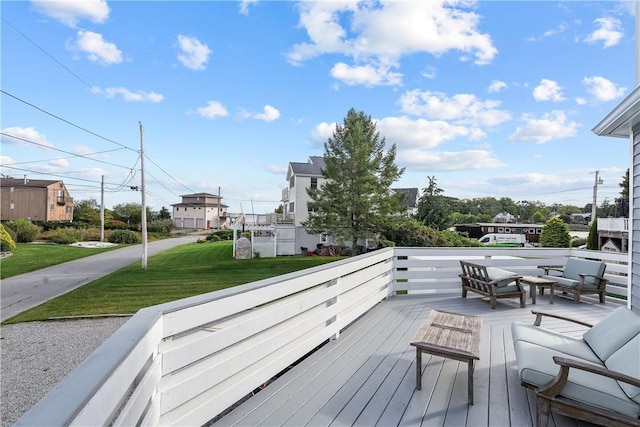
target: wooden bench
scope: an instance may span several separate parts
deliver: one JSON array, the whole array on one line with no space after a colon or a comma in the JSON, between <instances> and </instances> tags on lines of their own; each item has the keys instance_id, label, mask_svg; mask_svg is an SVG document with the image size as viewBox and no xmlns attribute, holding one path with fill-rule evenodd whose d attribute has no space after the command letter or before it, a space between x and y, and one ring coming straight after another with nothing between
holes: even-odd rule
<instances>
[{"instance_id":1,"label":"wooden bench","mask_svg":"<svg viewBox=\"0 0 640 427\"><path fill-rule=\"evenodd\" d=\"M459 276L462 281L462 298L466 298L468 291L472 291L490 298L490 305L492 309L495 309L497 299L502 298L520 298L520 307L525 308L526 292L520 281L522 277L512 272L493 267L489 267L464 261L460 261L462 272Z\"/></svg>"},{"instance_id":2,"label":"wooden bench","mask_svg":"<svg viewBox=\"0 0 640 427\"><path fill-rule=\"evenodd\" d=\"M416 347L416 389L421 390L422 366L422 352L468 363L468 404L473 406L473 383L474 361L479 359L479 351L482 322L481 317L460 314L443 311L433 310L415 335L410 344Z\"/></svg>"}]
</instances>

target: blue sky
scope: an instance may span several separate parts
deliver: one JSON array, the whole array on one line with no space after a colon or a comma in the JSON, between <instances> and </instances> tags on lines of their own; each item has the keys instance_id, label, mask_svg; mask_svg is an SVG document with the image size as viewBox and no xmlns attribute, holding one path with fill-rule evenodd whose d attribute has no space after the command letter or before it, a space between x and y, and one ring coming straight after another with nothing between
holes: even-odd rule
<instances>
[{"instance_id":1,"label":"blue sky","mask_svg":"<svg viewBox=\"0 0 640 427\"><path fill-rule=\"evenodd\" d=\"M146 202L154 211L180 201L179 195L199 192L220 193L231 212L271 212L279 205L288 163L323 154L323 144L351 107L365 112L373 118L388 147L396 143L398 165L407 169L396 187L425 187L432 175L446 195L461 198L498 197L582 206L592 201L596 169L604 182L598 188L598 203L619 197L619 183L631 160L628 140L597 137L590 131L635 87L633 1L365 1L250 1L150 2L152 1L2 1L1 173L31 179L63 179L75 200L100 199L100 180L104 174L106 206L140 201L140 193L129 188L140 184L140 122L144 128Z\"/></svg>"}]
</instances>

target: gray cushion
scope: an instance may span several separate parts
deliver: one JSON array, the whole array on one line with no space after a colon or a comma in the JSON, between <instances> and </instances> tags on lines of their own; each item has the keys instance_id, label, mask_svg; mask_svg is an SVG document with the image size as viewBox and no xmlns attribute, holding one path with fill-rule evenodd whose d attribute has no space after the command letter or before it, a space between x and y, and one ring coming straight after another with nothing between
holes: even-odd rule
<instances>
[{"instance_id":1,"label":"gray cushion","mask_svg":"<svg viewBox=\"0 0 640 427\"><path fill-rule=\"evenodd\" d=\"M640 332L640 315L623 307L619 307L612 312L586 332L583 336L584 339L600 359L604 361L636 335Z\"/></svg>"},{"instance_id":2,"label":"gray cushion","mask_svg":"<svg viewBox=\"0 0 640 427\"><path fill-rule=\"evenodd\" d=\"M579 283L577 280L569 279L560 277L556 277L550 280L556 280L556 286L561 287L575 288ZM543 278L547 278L549 276L542 276Z\"/></svg>"},{"instance_id":3,"label":"gray cushion","mask_svg":"<svg viewBox=\"0 0 640 427\"><path fill-rule=\"evenodd\" d=\"M513 283L514 279L513 278L518 276L516 273L494 267L488 267L486 268L488 276L491 281L497 280L496 287L504 287L508 286Z\"/></svg>"},{"instance_id":4,"label":"gray cushion","mask_svg":"<svg viewBox=\"0 0 640 427\"><path fill-rule=\"evenodd\" d=\"M573 258L569 258L564 268L563 278L575 280L580 280L580 273L587 275L584 281L585 284L597 285L600 281L595 276L602 277L606 266L605 262Z\"/></svg>"},{"instance_id":5,"label":"gray cushion","mask_svg":"<svg viewBox=\"0 0 640 427\"><path fill-rule=\"evenodd\" d=\"M600 360L593 352L587 343L581 338L575 338L539 327L530 324L518 323L512 323L512 336L514 343L517 341L524 341L539 345L594 363L601 364Z\"/></svg>"},{"instance_id":6,"label":"gray cushion","mask_svg":"<svg viewBox=\"0 0 640 427\"><path fill-rule=\"evenodd\" d=\"M516 286L514 281L513 284L506 286L497 286L495 289L496 294L501 294L514 293L523 292Z\"/></svg>"},{"instance_id":7,"label":"gray cushion","mask_svg":"<svg viewBox=\"0 0 640 427\"><path fill-rule=\"evenodd\" d=\"M574 369L570 369L568 381L559 395L599 407L609 409L636 418L640 415L640 405L629 399L615 380L587 372ZM514 345L520 379L535 386L542 386L553 380L559 371L559 365L554 363L552 357L557 356L576 359L570 355L525 341L514 341Z\"/></svg>"},{"instance_id":8,"label":"gray cushion","mask_svg":"<svg viewBox=\"0 0 640 427\"><path fill-rule=\"evenodd\" d=\"M638 334L609 357L605 362L606 367L610 369L630 376L634 378L640 379L640 334ZM617 382L628 397L640 405L640 388L624 382Z\"/></svg>"}]
</instances>

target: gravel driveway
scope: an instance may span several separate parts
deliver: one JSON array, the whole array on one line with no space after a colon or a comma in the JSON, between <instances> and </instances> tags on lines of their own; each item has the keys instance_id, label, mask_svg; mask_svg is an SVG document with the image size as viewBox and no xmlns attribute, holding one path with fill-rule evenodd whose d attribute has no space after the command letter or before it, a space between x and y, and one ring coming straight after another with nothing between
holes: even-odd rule
<instances>
[{"instance_id":1,"label":"gravel driveway","mask_svg":"<svg viewBox=\"0 0 640 427\"><path fill-rule=\"evenodd\" d=\"M29 322L3 326L0 329L1 372L0 377L0 417L3 427L11 425L88 356L95 349L129 319L129 317L112 317L39 322Z\"/></svg>"}]
</instances>

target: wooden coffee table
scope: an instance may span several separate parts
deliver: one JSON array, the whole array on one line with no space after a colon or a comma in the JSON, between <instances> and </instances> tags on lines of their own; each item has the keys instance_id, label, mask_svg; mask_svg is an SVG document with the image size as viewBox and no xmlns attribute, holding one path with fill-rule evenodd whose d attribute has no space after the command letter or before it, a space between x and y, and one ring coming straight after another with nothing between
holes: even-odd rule
<instances>
[{"instance_id":1,"label":"wooden coffee table","mask_svg":"<svg viewBox=\"0 0 640 427\"><path fill-rule=\"evenodd\" d=\"M473 406L473 383L474 361L479 359L479 351L482 321L481 317L460 314L436 310L432 310L427 318L413 338L410 344L416 347L416 389L421 390L422 364L422 352L468 363L468 403Z\"/></svg>"},{"instance_id":2,"label":"wooden coffee table","mask_svg":"<svg viewBox=\"0 0 640 427\"><path fill-rule=\"evenodd\" d=\"M519 281L524 284L529 284L530 289L531 303L536 305L536 288L539 288L540 295L544 295L544 289L548 287L550 291L549 302L551 304L553 304L554 291L554 286L557 282L552 280L539 277L531 276L523 276Z\"/></svg>"}]
</instances>

